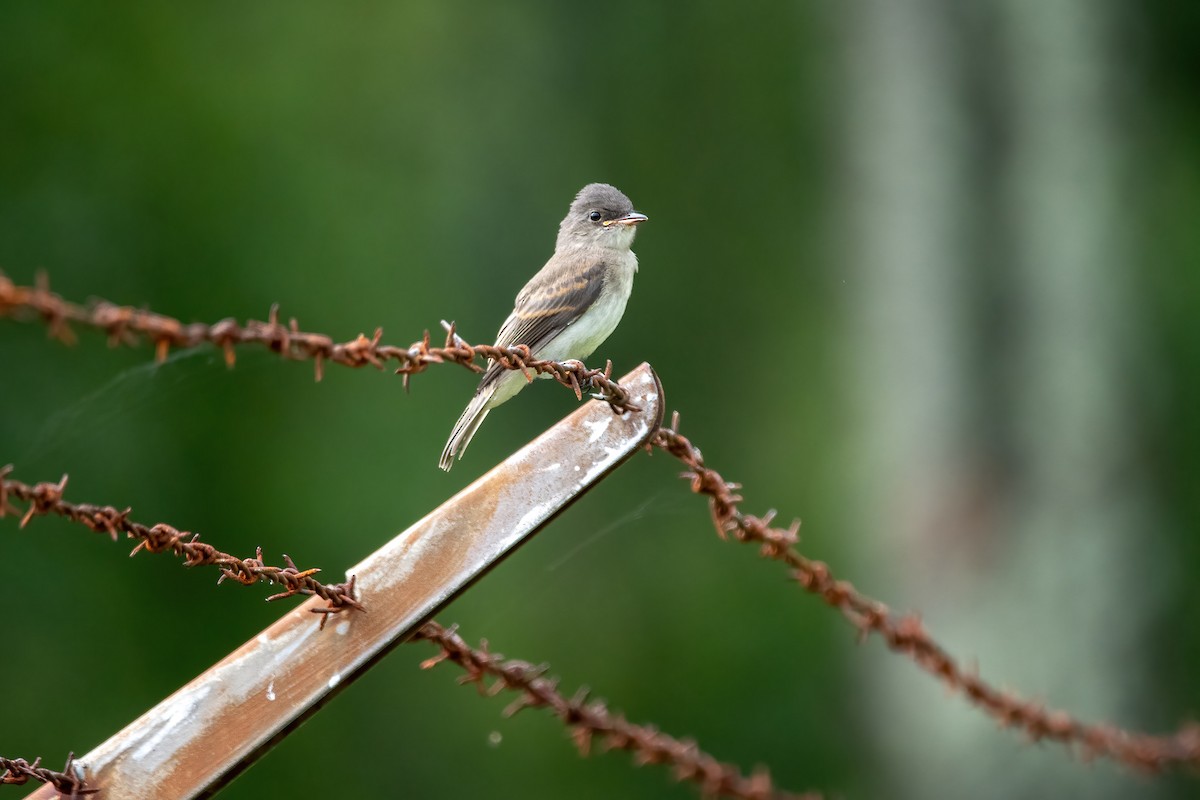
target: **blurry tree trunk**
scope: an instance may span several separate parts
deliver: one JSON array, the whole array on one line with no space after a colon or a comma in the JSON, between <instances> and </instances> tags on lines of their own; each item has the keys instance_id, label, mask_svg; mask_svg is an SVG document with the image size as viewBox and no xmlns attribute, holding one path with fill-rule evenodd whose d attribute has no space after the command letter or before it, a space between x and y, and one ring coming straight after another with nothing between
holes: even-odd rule
<instances>
[{"instance_id":1,"label":"blurry tree trunk","mask_svg":"<svg viewBox=\"0 0 1200 800\"><path fill-rule=\"evenodd\" d=\"M966 664L976 659L985 678L1089 719L1145 725L1143 631L1154 598L1143 583L1155 536L1146 482L1131 464L1139 432L1122 404L1132 399L1131 368L1138 352L1138 306L1127 290L1135 267L1126 184L1133 136L1126 107L1130 65L1120 47L1122 23L1112 2L1015 0L965 4L947 0L854 0L832 5L843 53L841 221L849 343L847 373L862 439L855 443L861 558L853 576L866 590L923 613L932 631ZM1147 796L1155 788L1115 767L1079 764L1058 746L1034 746L991 721L897 658L862 658L862 726L888 767L869 797L1053 797L1063 790L1092 797Z\"/></svg>"}]
</instances>

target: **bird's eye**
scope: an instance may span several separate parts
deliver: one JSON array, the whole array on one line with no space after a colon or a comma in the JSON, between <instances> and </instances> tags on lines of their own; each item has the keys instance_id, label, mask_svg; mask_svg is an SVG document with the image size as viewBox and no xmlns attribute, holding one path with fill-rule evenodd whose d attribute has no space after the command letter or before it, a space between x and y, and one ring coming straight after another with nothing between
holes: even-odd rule
<instances>
[{"instance_id":1,"label":"bird's eye","mask_svg":"<svg viewBox=\"0 0 1200 800\"><path fill-rule=\"evenodd\" d=\"M600 221L602 216L599 211L592 211L589 215L589 219L594 222Z\"/></svg>"}]
</instances>

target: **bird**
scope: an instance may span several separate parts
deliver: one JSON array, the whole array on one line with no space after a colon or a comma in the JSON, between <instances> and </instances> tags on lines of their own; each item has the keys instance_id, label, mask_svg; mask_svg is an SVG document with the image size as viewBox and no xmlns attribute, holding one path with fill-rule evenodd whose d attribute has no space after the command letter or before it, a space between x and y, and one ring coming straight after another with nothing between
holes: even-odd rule
<instances>
[{"instance_id":1,"label":"bird","mask_svg":"<svg viewBox=\"0 0 1200 800\"><path fill-rule=\"evenodd\" d=\"M553 361L582 360L591 354L615 329L623 316L639 264L631 248L638 225L649 218L635 210L630 199L613 185L591 182L577 193L559 227L553 255L516 296L514 309L498 330L495 347L527 346L534 358ZM440 469L450 471L456 457L461 458L489 411L515 396L529 381L521 371L507 369L493 361L484 373L474 395L453 428L439 461Z\"/></svg>"}]
</instances>

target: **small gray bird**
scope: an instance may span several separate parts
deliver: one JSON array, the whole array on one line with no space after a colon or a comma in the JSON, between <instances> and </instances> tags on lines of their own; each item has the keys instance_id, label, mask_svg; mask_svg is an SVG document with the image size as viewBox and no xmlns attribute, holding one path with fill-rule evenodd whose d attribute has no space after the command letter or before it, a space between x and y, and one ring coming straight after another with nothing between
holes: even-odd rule
<instances>
[{"instance_id":1,"label":"small gray bird","mask_svg":"<svg viewBox=\"0 0 1200 800\"><path fill-rule=\"evenodd\" d=\"M622 318L639 264L631 248L637 225L648 217L635 211L628 197L611 185L595 183L587 185L577 194L559 228L554 254L517 295L514 309L499 330L495 343L499 348L525 344L535 358L558 361L586 358L611 334ZM490 410L515 396L528 382L523 373L492 364L484 373L473 398L454 427L440 459L440 468L449 472L456 456L460 458Z\"/></svg>"}]
</instances>

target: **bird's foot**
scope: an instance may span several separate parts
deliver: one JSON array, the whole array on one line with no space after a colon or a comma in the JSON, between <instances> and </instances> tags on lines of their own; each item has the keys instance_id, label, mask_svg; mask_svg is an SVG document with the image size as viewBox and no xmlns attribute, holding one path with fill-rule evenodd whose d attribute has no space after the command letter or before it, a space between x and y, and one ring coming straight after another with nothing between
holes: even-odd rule
<instances>
[{"instance_id":1,"label":"bird's foot","mask_svg":"<svg viewBox=\"0 0 1200 800\"><path fill-rule=\"evenodd\" d=\"M568 359L560 362L562 366L571 371L573 387L577 387L577 391L581 399L583 393L587 393L596 387L588 373L586 366L582 361L575 359Z\"/></svg>"}]
</instances>

